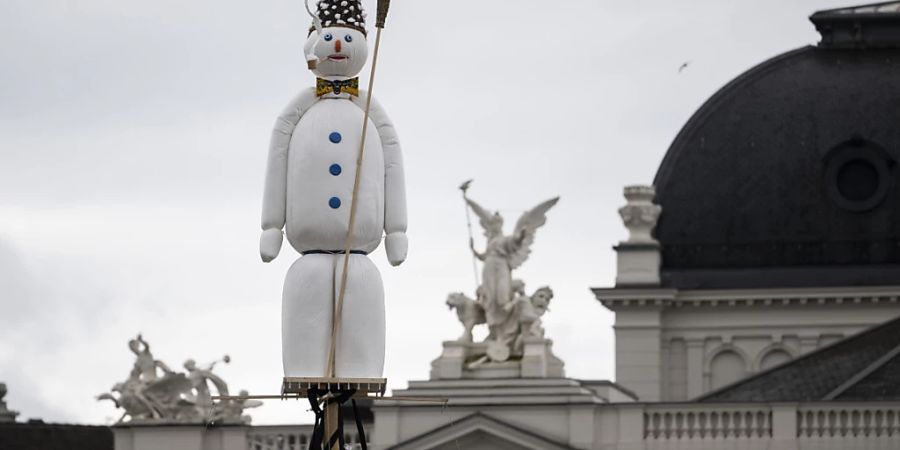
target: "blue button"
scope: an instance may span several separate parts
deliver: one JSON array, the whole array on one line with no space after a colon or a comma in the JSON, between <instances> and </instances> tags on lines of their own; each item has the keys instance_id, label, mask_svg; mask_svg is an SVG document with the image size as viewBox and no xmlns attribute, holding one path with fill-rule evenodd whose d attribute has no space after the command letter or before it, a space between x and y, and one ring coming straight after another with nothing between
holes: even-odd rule
<instances>
[{"instance_id":1,"label":"blue button","mask_svg":"<svg viewBox=\"0 0 900 450\"><path fill-rule=\"evenodd\" d=\"M329 139L331 142L336 144L341 142L342 139L342 135L338 132L333 132L329 134Z\"/></svg>"},{"instance_id":2,"label":"blue button","mask_svg":"<svg viewBox=\"0 0 900 450\"><path fill-rule=\"evenodd\" d=\"M333 164L329 167L329 171L333 176L337 176L341 174L342 170L341 166L338 164Z\"/></svg>"},{"instance_id":3,"label":"blue button","mask_svg":"<svg viewBox=\"0 0 900 450\"><path fill-rule=\"evenodd\" d=\"M336 209L340 207L341 205L341 200L337 197L333 197L329 199L329 205L332 209Z\"/></svg>"}]
</instances>

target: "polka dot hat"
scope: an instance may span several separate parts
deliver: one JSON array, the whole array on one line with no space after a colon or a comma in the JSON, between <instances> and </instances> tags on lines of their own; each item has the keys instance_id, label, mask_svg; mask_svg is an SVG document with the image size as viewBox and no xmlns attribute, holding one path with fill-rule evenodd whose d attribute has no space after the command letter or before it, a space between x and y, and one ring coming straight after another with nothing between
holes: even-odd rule
<instances>
[{"instance_id":1,"label":"polka dot hat","mask_svg":"<svg viewBox=\"0 0 900 450\"><path fill-rule=\"evenodd\" d=\"M366 35L365 25L366 13L363 9L360 0L319 0L317 4L317 9L316 13L322 23L322 27L332 27L339 26L353 28L358 30Z\"/></svg>"}]
</instances>

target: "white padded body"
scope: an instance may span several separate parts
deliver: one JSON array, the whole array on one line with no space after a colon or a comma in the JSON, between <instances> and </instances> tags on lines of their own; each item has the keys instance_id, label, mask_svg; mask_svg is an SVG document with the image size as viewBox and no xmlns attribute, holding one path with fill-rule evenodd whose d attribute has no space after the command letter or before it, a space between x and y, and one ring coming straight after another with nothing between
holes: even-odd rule
<instances>
[{"instance_id":1,"label":"white padded body","mask_svg":"<svg viewBox=\"0 0 900 450\"><path fill-rule=\"evenodd\" d=\"M327 361L331 336L332 301L337 298L343 264L343 255L328 255L312 254L300 258L289 269L284 286L282 310L282 340L284 375L295 377L321 377L327 375ZM351 255L341 325L336 348L336 377L351 377L380 378L383 373L385 345L385 315L383 285L380 274L374 264L365 255Z\"/></svg>"},{"instance_id":2,"label":"white padded body","mask_svg":"<svg viewBox=\"0 0 900 450\"><path fill-rule=\"evenodd\" d=\"M276 120L269 151L262 215L261 255L266 262L277 256L282 244L281 230L285 229L290 244L298 251L343 249L349 222L351 197L362 128L364 100L342 94L342 98L317 97L313 88L301 90ZM364 155L356 223L351 249L372 252L386 232L386 253L390 262L396 266L405 260L407 252L406 230L407 224L403 165L400 144L392 123L377 101L373 99ZM332 303L336 301L340 280L340 255L307 254L294 263L287 274L283 294L282 329L283 364L286 376L325 376L327 356L330 347ZM338 337L336 364L337 375L348 377L382 377L384 362L384 294L380 273L365 255L352 255L341 332ZM341 199L340 207L334 208L328 202L333 197ZM336 176L330 168L336 163L342 168ZM340 133L340 142L332 142L331 133Z\"/></svg>"},{"instance_id":3,"label":"white padded body","mask_svg":"<svg viewBox=\"0 0 900 450\"><path fill-rule=\"evenodd\" d=\"M299 252L310 250L338 250L344 248L349 223L352 194L364 112L349 99L323 98L318 101L301 117L292 134L287 158L286 233L289 243ZM381 139L375 126L370 119L367 132L366 145L357 203L356 219L351 249L371 252L378 246L384 231L384 219L385 165ZM336 208L329 202L334 198L339 199L341 205ZM335 165L341 168L337 176L330 170ZM334 142L334 136L340 136L339 142Z\"/></svg>"}]
</instances>

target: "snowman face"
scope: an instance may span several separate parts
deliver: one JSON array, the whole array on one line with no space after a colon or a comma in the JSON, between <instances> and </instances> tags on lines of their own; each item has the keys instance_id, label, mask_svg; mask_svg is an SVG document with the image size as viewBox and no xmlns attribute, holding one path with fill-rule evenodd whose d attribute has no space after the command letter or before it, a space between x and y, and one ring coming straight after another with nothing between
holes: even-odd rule
<instances>
[{"instance_id":1,"label":"snowman face","mask_svg":"<svg viewBox=\"0 0 900 450\"><path fill-rule=\"evenodd\" d=\"M318 76L323 77L335 76L340 77L354 77L362 70L368 55L366 36L361 32L355 29L346 27L328 27L323 29L320 36L314 32L310 35L309 40L316 40L312 51L319 60L318 67L312 71Z\"/></svg>"}]
</instances>

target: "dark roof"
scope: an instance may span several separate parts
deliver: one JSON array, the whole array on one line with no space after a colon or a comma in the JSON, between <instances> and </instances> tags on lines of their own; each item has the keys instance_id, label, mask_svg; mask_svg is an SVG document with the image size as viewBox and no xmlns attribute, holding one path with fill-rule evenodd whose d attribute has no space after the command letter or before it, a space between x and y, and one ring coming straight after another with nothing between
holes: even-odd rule
<instances>
[{"instance_id":1,"label":"dark roof","mask_svg":"<svg viewBox=\"0 0 900 450\"><path fill-rule=\"evenodd\" d=\"M52 424L25 422L27 423L0 423L0 449L7 450L113 450L114 446L113 434L110 428L105 426L95 426Z\"/></svg>"},{"instance_id":2,"label":"dark roof","mask_svg":"<svg viewBox=\"0 0 900 450\"><path fill-rule=\"evenodd\" d=\"M900 317L783 364L707 394L697 399L698 402L789 402L831 400L875 401L884 400L900 400Z\"/></svg>"},{"instance_id":3,"label":"dark roof","mask_svg":"<svg viewBox=\"0 0 900 450\"><path fill-rule=\"evenodd\" d=\"M900 2L894 1L850 7L833 9L817 12L810 17L816 28L822 35L820 46L829 47L841 47L845 48L856 47L868 48L897 46L900 41L900 28L898 24L900 20Z\"/></svg>"},{"instance_id":4,"label":"dark roof","mask_svg":"<svg viewBox=\"0 0 900 450\"><path fill-rule=\"evenodd\" d=\"M714 288L797 287L831 285L890 285L900 280L900 181L896 164L900 156L900 38L896 44L881 48L824 45L803 47L772 58L738 76L709 99L682 128L661 163L654 182L662 212L655 234L662 246L662 277L664 286L695 289ZM857 13L855 21L865 24L887 16L892 29L900 31L900 13ZM814 14L818 26L832 29L852 14L833 11ZM800 269L795 276L777 277L780 269Z\"/></svg>"}]
</instances>

